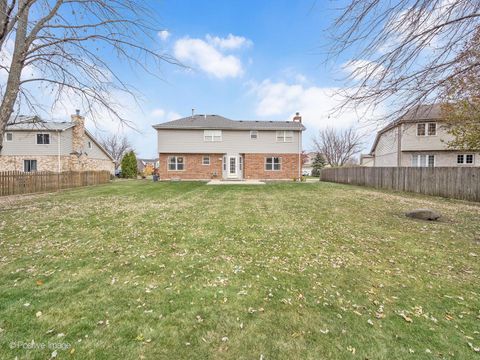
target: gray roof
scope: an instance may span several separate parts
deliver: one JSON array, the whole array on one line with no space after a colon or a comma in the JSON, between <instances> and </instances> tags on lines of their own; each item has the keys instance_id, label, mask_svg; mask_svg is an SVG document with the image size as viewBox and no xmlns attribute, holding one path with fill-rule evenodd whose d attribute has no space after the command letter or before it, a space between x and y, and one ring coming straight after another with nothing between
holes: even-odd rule
<instances>
[{"instance_id":1,"label":"gray roof","mask_svg":"<svg viewBox=\"0 0 480 360\"><path fill-rule=\"evenodd\" d=\"M159 124L152 126L156 129L207 129L230 130L295 130L302 131L306 129L301 123L290 121L268 121L246 120L232 120L219 115L196 115L187 117Z\"/></svg>"},{"instance_id":2,"label":"gray roof","mask_svg":"<svg viewBox=\"0 0 480 360\"><path fill-rule=\"evenodd\" d=\"M73 122L47 122L43 120L36 116L21 116L11 117L6 127L6 131L30 131L34 130L47 131L62 131L72 127L75 125Z\"/></svg>"}]
</instances>

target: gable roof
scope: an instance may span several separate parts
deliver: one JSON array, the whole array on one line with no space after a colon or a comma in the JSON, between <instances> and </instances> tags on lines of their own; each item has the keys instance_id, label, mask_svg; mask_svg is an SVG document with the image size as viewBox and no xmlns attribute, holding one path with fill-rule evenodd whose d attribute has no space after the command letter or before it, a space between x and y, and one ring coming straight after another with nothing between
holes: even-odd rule
<instances>
[{"instance_id":1,"label":"gable roof","mask_svg":"<svg viewBox=\"0 0 480 360\"><path fill-rule=\"evenodd\" d=\"M46 121L42 119L37 116L30 116L18 115L20 116L11 117L6 127L5 131L55 131L60 132L74 127L76 123L72 122L54 122ZM108 157L110 159L114 161L113 157L87 129L85 129L85 133Z\"/></svg>"},{"instance_id":2,"label":"gable roof","mask_svg":"<svg viewBox=\"0 0 480 360\"><path fill-rule=\"evenodd\" d=\"M48 122L42 119L37 116L28 116L18 115L20 116L11 117L8 122L5 131L10 131L63 131L72 127L75 125L73 122Z\"/></svg>"},{"instance_id":3,"label":"gable roof","mask_svg":"<svg viewBox=\"0 0 480 360\"><path fill-rule=\"evenodd\" d=\"M293 130L302 131L306 129L301 123L290 121L268 121L246 120L232 120L219 115L196 115L187 117L159 124L152 126L156 129L206 129L229 130Z\"/></svg>"},{"instance_id":4,"label":"gable roof","mask_svg":"<svg viewBox=\"0 0 480 360\"><path fill-rule=\"evenodd\" d=\"M403 123L413 123L421 121L440 121L443 119L442 114L442 104L432 104L430 105L419 105L409 110L404 114L400 117L389 124L377 132L374 142L371 149L370 154L374 152L380 138L382 134L394 128Z\"/></svg>"}]
</instances>

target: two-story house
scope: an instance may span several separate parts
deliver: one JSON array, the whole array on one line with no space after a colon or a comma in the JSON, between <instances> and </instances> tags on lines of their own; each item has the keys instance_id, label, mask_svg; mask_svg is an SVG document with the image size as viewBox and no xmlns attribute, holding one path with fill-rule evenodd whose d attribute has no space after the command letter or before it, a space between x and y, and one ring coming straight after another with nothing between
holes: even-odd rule
<instances>
[{"instance_id":1,"label":"two-story house","mask_svg":"<svg viewBox=\"0 0 480 360\"><path fill-rule=\"evenodd\" d=\"M277 180L296 179L301 176L302 133L305 129L301 122L301 117L297 114L292 121L255 121L233 120L217 115L196 115L152 126L157 130L159 159L159 173L160 179L193 179L198 180L213 179L236 180L248 179Z\"/></svg>"},{"instance_id":2,"label":"two-story house","mask_svg":"<svg viewBox=\"0 0 480 360\"><path fill-rule=\"evenodd\" d=\"M409 111L404 115L378 132L370 153L373 157L373 166L378 167L444 167L467 166L480 166L480 153L450 149L448 143L452 138L443 122L441 104L434 105L422 105Z\"/></svg>"},{"instance_id":3,"label":"two-story house","mask_svg":"<svg viewBox=\"0 0 480 360\"><path fill-rule=\"evenodd\" d=\"M78 112L71 116L71 122L47 122L36 116L19 116L12 119L7 125L4 136L3 147L0 153L0 171L22 171L26 172L39 171L50 171L55 172L68 171L107 170L114 173L114 163L111 156L85 128L85 119Z\"/></svg>"}]
</instances>

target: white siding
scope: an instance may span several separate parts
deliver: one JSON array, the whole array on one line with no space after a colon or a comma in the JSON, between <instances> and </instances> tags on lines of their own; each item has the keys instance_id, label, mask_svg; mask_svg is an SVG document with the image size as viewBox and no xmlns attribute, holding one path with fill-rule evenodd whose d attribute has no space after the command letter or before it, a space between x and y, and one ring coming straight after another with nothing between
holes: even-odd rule
<instances>
[{"instance_id":1,"label":"white siding","mask_svg":"<svg viewBox=\"0 0 480 360\"><path fill-rule=\"evenodd\" d=\"M88 134L85 134L85 137L84 150L87 154L88 157L92 159L96 159L111 160L105 153L92 139ZM92 148L88 148L88 142L92 143L91 144Z\"/></svg>"},{"instance_id":2,"label":"white siding","mask_svg":"<svg viewBox=\"0 0 480 360\"><path fill-rule=\"evenodd\" d=\"M462 151L417 151L415 152L402 152L402 161L401 166L409 167L412 166L412 155L435 155L435 167L457 167L480 166L480 153L474 153L474 164L470 165L457 165L457 154L472 154L472 152Z\"/></svg>"},{"instance_id":3,"label":"white siding","mask_svg":"<svg viewBox=\"0 0 480 360\"><path fill-rule=\"evenodd\" d=\"M222 141L218 142L204 142L204 130L169 130L161 129L157 130L158 138L158 153L226 153L230 154L243 153L298 153L299 149L299 141L301 141L301 131L293 131L294 135L293 142L285 143L276 141L276 131L258 131L258 139L250 139L250 130L238 131L226 130L222 130Z\"/></svg>"},{"instance_id":4,"label":"white siding","mask_svg":"<svg viewBox=\"0 0 480 360\"><path fill-rule=\"evenodd\" d=\"M375 149L375 158L374 163L376 167L388 167L397 166L398 160L398 126L381 135Z\"/></svg>"},{"instance_id":5,"label":"white siding","mask_svg":"<svg viewBox=\"0 0 480 360\"><path fill-rule=\"evenodd\" d=\"M13 141L4 141L2 151L2 155L58 155L59 150L58 147L59 135L60 137L60 155L66 155L70 154L72 147L72 133L71 128L63 132L45 131L6 131L13 133ZM46 145L38 145L36 142L36 135L39 133L46 133L50 134L50 144Z\"/></svg>"},{"instance_id":6,"label":"white siding","mask_svg":"<svg viewBox=\"0 0 480 360\"><path fill-rule=\"evenodd\" d=\"M452 140L452 136L447 133L446 128L439 123L437 123L437 130L435 136L417 136L417 123L408 123L403 125L402 140L402 151L433 151L446 150L448 141Z\"/></svg>"}]
</instances>

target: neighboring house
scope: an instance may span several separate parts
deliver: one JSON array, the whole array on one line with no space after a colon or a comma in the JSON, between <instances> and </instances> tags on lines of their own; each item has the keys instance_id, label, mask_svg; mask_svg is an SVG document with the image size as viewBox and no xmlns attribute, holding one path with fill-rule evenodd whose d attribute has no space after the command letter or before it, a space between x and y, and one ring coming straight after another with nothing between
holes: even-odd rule
<instances>
[{"instance_id":1,"label":"neighboring house","mask_svg":"<svg viewBox=\"0 0 480 360\"><path fill-rule=\"evenodd\" d=\"M408 112L403 116L378 132L371 150L371 154L374 158L374 167L443 167L466 166L480 166L480 154L470 151L453 150L448 147L448 142L452 140L452 136L448 133L442 117L441 105L422 105Z\"/></svg>"},{"instance_id":2,"label":"neighboring house","mask_svg":"<svg viewBox=\"0 0 480 360\"><path fill-rule=\"evenodd\" d=\"M143 173L145 172L149 174L152 174L154 170L155 169L159 167L159 163L158 159L143 159L137 158L137 169L138 173Z\"/></svg>"},{"instance_id":3,"label":"neighboring house","mask_svg":"<svg viewBox=\"0 0 480 360\"><path fill-rule=\"evenodd\" d=\"M157 130L159 159L160 164L159 171L160 179L209 179L213 178L234 180L249 179L298 179L301 175L301 163L302 133L305 129L301 122L301 117L297 114L292 121L234 121L218 115L196 115L152 126Z\"/></svg>"},{"instance_id":4,"label":"neighboring house","mask_svg":"<svg viewBox=\"0 0 480 360\"><path fill-rule=\"evenodd\" d=\"M39 171L50 171L54 172L65 171L106 170L114 173L114 163L112 158L91 134L84 127L85 118L76 114L71 116L72 122L47 122L36 116L19 116L11 120L5 131L3 147L0 153L0 171L22 171L26 172Z\"/></svg>"},{"instance_id":5,"label":"neighboring house","mask_svg":"<svg viewBox=\"0 0 480 360\"><path fill-rule=\"evenodd\" d=\"M370 154L361 154L360 157L360 166L371 167L375 166L374 165L374 156Z\"/></svg>"},{"instance_id":6,"label":"neighboring house","mask_svg":"<svg viewBox=\"0 0 480 360\"><path fill-rule=\"evenodd\" d=\"M302 166L302 174L305 176L311 176L312 174L313 166L313 162L315 158L317 153L315 152L309 152L305 154L305 160Z\"/></svg>"}]
</instances>

